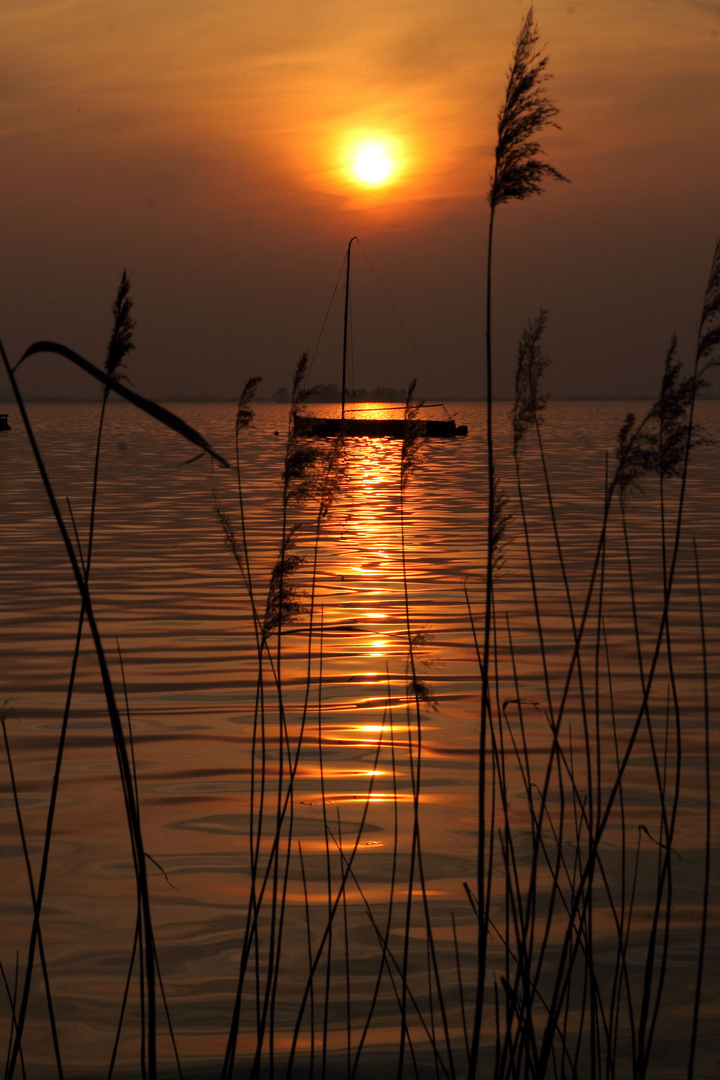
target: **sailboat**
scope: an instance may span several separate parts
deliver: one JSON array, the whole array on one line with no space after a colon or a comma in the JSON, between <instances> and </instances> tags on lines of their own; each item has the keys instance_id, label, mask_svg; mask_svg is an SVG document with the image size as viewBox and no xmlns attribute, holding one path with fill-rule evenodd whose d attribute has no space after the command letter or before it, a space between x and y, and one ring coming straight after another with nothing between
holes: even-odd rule
<instances>
[{"instance_id":1,"label":"sailboat","mask_svg":"<svg viewBox=\"0 0 720 1080\"><path fill-rule=\"evenodd\" d=\"M409 432L422 437L439 438L452 438L467 435L468 429L466 425L456 424L455 419L440 420L417 418L410 420L404 418L386 419L351 416L346 416L346 383L351 247L358 237L352 237L349 242L346 255L346 266L342 368L342 382L341 413L339 417L314 416L300 413L295 415L294 426L295 435L309 437L332 437L340 435L347 437L375 437L404 438Z\"/></svg>"}]
</instances>

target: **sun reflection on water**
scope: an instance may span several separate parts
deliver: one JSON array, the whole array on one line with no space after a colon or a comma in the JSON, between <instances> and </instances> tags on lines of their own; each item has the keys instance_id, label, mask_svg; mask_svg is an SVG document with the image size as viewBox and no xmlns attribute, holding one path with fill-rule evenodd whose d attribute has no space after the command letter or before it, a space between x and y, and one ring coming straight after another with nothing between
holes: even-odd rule
<instances>
[{"instance_id":1,"label":"sun reflection on water","mask_svg":"<svg viewBox=\"0 0 720 1080\"><path fill-rule=\"evenodd\" d=\"M412 802L410 754L414 754L417 703L412 687L404 577L409 572L403 561L403 522L407 533L411 510L402 509L399 480L401 446L398 440L358 438L347 441L342 495L336 505L323 554L323 624L328 648L323 650L322 761L324 792L316 791L312 797L322 804L398 805ZM353 413L379 418L398 415L388 408L362 404ZM425 646L417 649L416 662L421 665L428 651ZM331 758L342 750L347 759L340 765Z\"/></svg>"}]
</instances>

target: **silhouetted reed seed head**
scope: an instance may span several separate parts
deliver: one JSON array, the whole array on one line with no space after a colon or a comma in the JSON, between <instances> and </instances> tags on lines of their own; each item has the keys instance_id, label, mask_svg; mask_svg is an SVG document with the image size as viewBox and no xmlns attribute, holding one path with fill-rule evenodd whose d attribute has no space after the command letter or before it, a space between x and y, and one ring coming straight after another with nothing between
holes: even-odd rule
<instances>
[{"instance_id":1,"label":"silhouetted reed seed head","mask_svg":"<svg viewBox=\"0 0 720 1080\"><path fill-rule=\"evenodd\" d=\"M524 437L530 428L542 422L542 415L548 400L548 395L539 394L539 380L549 364L542 351L541 339L547 322L547 312L542 309L536 319L529 322L522 334L519 345L515 381L515 401L511 415L512 417L515 453L517 453Z\"/></svg>"},{"instance_id":2,"label":"silhouetted reed seed head","mask_svg":"<svg viewBox=\"0 0 720 1080\"><path fill-rule=\"evenodd\" d=\"M639 423L633 413L628 413L619 432L616 451L617 479L622 493L626 493L633 489L642 491L642 479L652 475L664 479L682 476L688 451L711 441L707 433L696 422L691 423L691 410L699 385L695 375L682 378L682 363L676 358L677 340L673 337L666 359L659 397Z\"/></svg>"},{"instance_id":3,"label":"silhouetted reed seed head","mask_svg":"<svg viewBox=\"0 0 720 1080\"><path fill-rule=\"evenodd\" d=\"M428 438L420 433L417 417L424 404L422 400L414 401L413 396L416 386L417 380L413 379L409 385L406 398L404 416L405 428L401 450L401 491L404 492L417 466L420 454Z\"/></svg>"},{"instance_id":4,"label":"silhouetted reed seed head","mask_svg":"<svg viewBox=\"0 0 720 1080\"><path fill-rule=\"evenodd\" d=\"M306 401L312 397L315 392L315 387L304 388L303 385L307 376L309 364L309 358L307 352L304 352L297 363L292 385L291 396L291 422L298 410Z\"/></svg>"},{"instance_id":5,"label":"silhouetted reed seed head","mask_svg":"<svg viewBox=\"0 0 720 1080\"><path fill-rule=\"evenodd\" d=\"M488 198L492 208L514 199L521 200L543 191L543 182L548 179L567 181L567 178L539 157L543 152L534 137L547 126L559 127L553 121L559 110L545 93L544 85L551 76L547 71L548 59L538 47L539 36L531 6L517 40L506 89L505 99L498 115L498 140L495 153L496 163Z\"/></svg>"},{"instance_id":6,"label":"silhouetted reed seed head","mask_svg":"<svg viewBox=\"0 0 720 1080\"><path fill-rule=\"evenodd\" d=\"M227 511L218 500L215 491L213 491L215 513L223 533L226 546L231 553L241 573L245 574L245 557L241 546L238 540L231 520Z\"/></svg>"},{"instance_id":7,"label":"silhouetted reed seed head","mask_svg":"<svg viewBox=\"0 0 720 1080\"><path fill-rule=\"evenodd\" d=\"M491 560L493 576L497 575L505 564L505 551L510 541L506 531L513 515L507 511L508 501L507 495L501 485L497 471L493 475L493 510L491 548Z\"/></svg>"},{"instance_id":8,"label":"silhouetted reed seed head","mask_svg":"<svg viewBox=\"0 0 720 1080\"><path fill-rule=\"evenodd\" d=\"M130 283L124 268L113 307L114 325L108 345L105 366L107 373L114 378L122 377L119 372L125 357L135 346L132 341L132 334L136 324L132 318L131 313L134 301L130 294Z\"/></svg>"},{"instance_id":9,"label":"silhouetted reed seed head","mask_svg":"<svg viewBox=\"0 0 720 1080\"><path fill-rule=\"evenodd\" d=\"M323 451L323 459L324 473L318 495L318 511L320 518L325 517L338 496L346 473L346 446L343 438L340 434L332 442L329 449Z\"/></svg>"},{"instance_id":10,"label":"silhouetted reed seed head","mask_svg":"<svg viewBox=\"0 0 720 1080\"><path fill-rule=\"evenodd\" d=\"M696 357L697 377L699 381L698 388L706 386L704 375L712 368L720 365L720 239L716 242L702 310Z\"/></svg>"},{"instance_id":11,"label":"silhouetted reed seed head","mask_svg":"<svg viewBox=\"0 0 720 1080\"><path fill-rule=\"evenodd\" d=\"M642 490L641 479L653 475L663 479L682 476L690 451L697 446L712 444L712 438L693 418L694 403L698 392L709 385L705 375L720 364L720 240L715 246L712 264L704 299L693 375L683 377L682 363L677 358L677 339L673 337L666 358L659 397L641 421L637 422L634 413L628 413L619 432L616 450L617 466L616 479L623 496L633 489Z\"/></svg>"},{"instance_id":12,"label":"silhouetted reed seed head","mask_svg":"<svg viewBox=\"0 0 720 1080\"><path fill-rule=\"evenodd\" d=\"M258 386L262 381L262 377L253 377L247 381L244 387L239 400L236 416L235 428L237 434L240 430L248 427L252 421L254 413L250 406L255 396Z\"/></svg>"},{"instance_id":13,"label":"silhouetted reed seed head","mask_svg":"<svg viewBox=\"0 0 720 1080\"><path fill-rule=\"evenodd\" d=\"M432 692L428 683L424 680L418 677L412 677L409 682L407 689L408 697L415 699L419 707L424 707L436 712L439 710L439 704L436 697Z\"/></svg>"},{"instance_id":14,"label":"silhouetted reed seed head","mask_svg":"<svg viewBox=\"0 0 720 1080\"><path fill-rule=\"evenodd\" d=\"M272 571L269 586L265 613L262 629L262 638L265 643L271 633L296 620L306 609L302 601L300 592L291 579L305 562L305 557L295 552L296 542L299 526L295 525L289 530L283 541L278 558Z\"/></svg>"},{"instance_id":15,"label":"silhouetted reed seed head","mask_svg":"<svg viewBox=\"0 0 720 1080\"><path fill-rule=\"evenodd\" d=\"M286 510L293 504L303 507L313 500L317 500L319 517L327 514L339 491L344 473L344 443L340 437L321 447L304 437L297 437L295 433L295 419L302 406L313 393L313 389L305 390L301 386L307 373L308 355L304 352L297 363L292 385L292 393L283 477L283 500ZM245 416L246 404L242 399L238 410ZM246 389L254 392L253 383L258 380L251 380Z\"/></svg>"}]
</instances>

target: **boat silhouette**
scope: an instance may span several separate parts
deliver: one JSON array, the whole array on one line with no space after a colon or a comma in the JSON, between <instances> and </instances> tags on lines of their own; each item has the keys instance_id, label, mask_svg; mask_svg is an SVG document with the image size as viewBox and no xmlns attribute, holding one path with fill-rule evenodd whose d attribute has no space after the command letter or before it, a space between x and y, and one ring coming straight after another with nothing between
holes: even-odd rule
<instances>
[{"instance_id":1,"label":"boat silhouette","mask_svg":"<svg viewBox=\"0 0 720 1080\"><path fill-rule=\"evenodd\" d=\"M468 435L467 425L458 424L451 418L440 420L421 418L379 418L351 416L346 416L346 383L351 247L358 237L354 236L349 241L346 256L346 266L342 368L341 413L339 417L329 417L297 413L294 420L294 435L321 438L342 435L346 437L403 438L408 435L432 438L452 438Z\"/></svg>"}]
</instances>

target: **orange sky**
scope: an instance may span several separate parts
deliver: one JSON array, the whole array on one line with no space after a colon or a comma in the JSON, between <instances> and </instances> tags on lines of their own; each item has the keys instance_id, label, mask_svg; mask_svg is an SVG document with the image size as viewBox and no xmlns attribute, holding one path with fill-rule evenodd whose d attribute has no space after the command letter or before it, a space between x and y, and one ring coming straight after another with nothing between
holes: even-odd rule
<instances>
[{"instance_id":1,"label":"orange sky","mask_svg":"<svg viewBox=\"0 0 720 1080\"><path fill-rule=\"evenodd\" d=\"M456 0L441 5L427 0L267 0L262 6L238 0L4 0L0 12L0 98L2 261L0 268L0 335L15 356L33 339L51 337L101 360L115 285L125 265L133 281L138 327L133 379L140 390L159 396L235 396L247 376L263 372L269 393L287 380L298 353L315 344L349 236L357 234L426 364L416 371L411 358L395 365L395 346L373 337L370 356L355 358L361 385L402 384L415 373L427 395L480 391L485 232L495 121L513 45L527 4L511 0ZM539 0L534 11L549 52L561 128L544 137L549 161L572 179L534 200L501 208L498 225L497 300L500 393L509 389L515 340L525 320L541 306L549 308L550 387L557 395L653 393L669 335L677 327L689 347L715 236L720 232L720 3L715 0ZM359 136L387 139L398 160L394 183L371 190L349 180L350 151ZM85 388L52 363L35 360L23 383L32 391L79 393ZM335 342L313 372L319 381L337 380ZM358 351L363 321L385 325L368 300L368 311L358 316Z\"/></svg>"}]
</instances>

